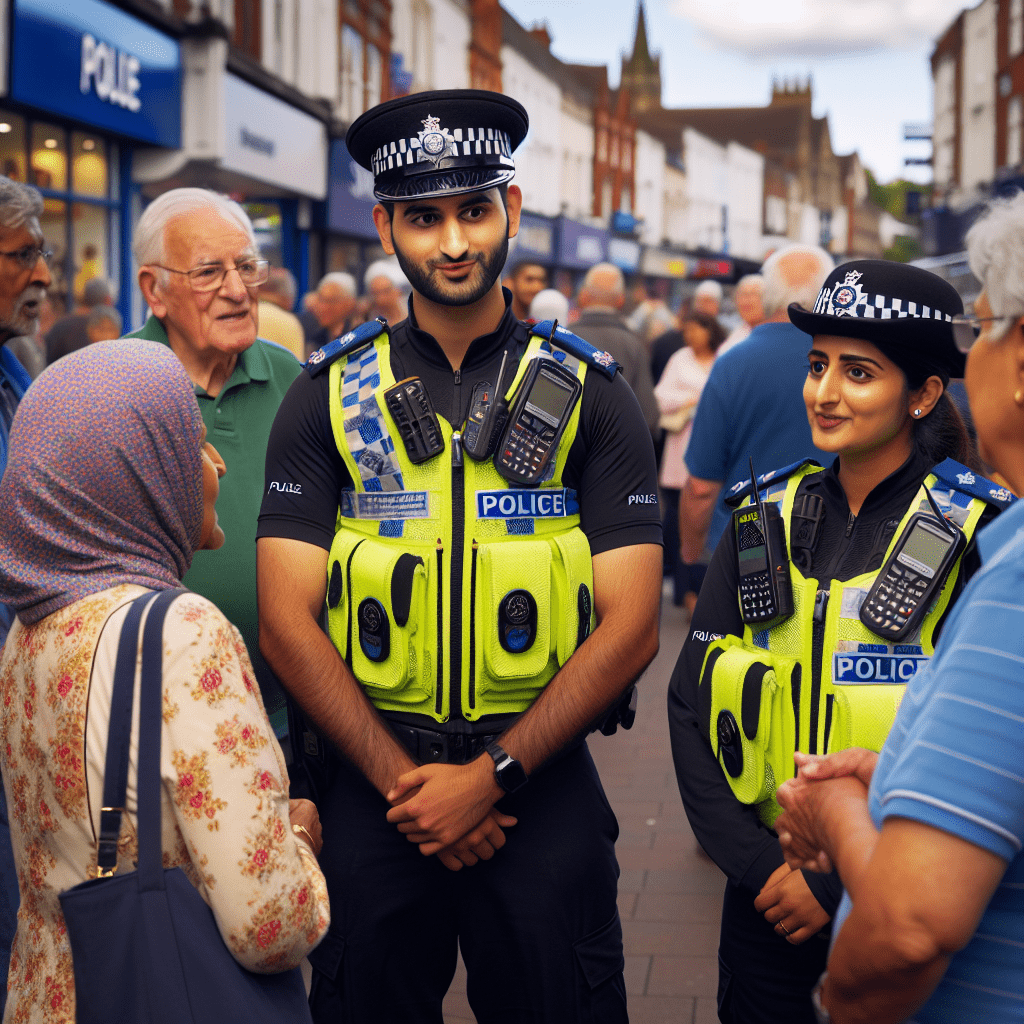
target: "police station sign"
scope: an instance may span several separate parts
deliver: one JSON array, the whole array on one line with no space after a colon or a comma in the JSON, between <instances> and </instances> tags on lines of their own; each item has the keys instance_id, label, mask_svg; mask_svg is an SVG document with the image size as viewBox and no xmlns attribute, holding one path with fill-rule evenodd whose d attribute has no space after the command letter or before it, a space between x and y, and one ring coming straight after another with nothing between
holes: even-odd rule
<instances>
[{"instance_id":1,"label":"police station sign","mask_svg":"<svg viewBox=\"0 0 1024 1024\"><path fill-rule=\"evenodd\" d=\"M177 41L103 0L14 0L12 25L11 96L26 104L123 137L173 148L180 146L181 126L181 56Z\"/></svg>"}]
</instances>

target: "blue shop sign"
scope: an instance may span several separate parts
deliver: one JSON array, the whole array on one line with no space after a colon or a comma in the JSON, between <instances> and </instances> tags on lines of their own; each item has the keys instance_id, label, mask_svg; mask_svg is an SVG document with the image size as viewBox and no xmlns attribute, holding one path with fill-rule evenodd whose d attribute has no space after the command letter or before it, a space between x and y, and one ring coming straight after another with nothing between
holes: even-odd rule
<instances>
[{"instance_id":1,"label":"blue shop sign","mask_svg":"<svg viewBox=\"0 0 1024 1024\"><path fill-rule=\"evenodd\" d=\"M519 233L514 240L514 251L511 259L516 262L528 257L536 260L545 265L551 264L554 258L555 236L555 223L552 219L524 211L520 215Z\"/></svg>"},{"instance_id":2,"label":"blue shop sign","mask_svg":"<svg viewBox=\"0 0 1024 1024\"><path fill-rule=\"evenodd\" d=\"M606 230L579 223L563 217L560 220L558 265L571 269L587 269L596 264L607 260L608 234Z\"/></svg>"},{"instance_id":3,"label":"blue shop sign","mask_svg":"<svg viewBox=\"0 0 1024 1024\"><path fill-rule=\"evenodd\" d=\"M373 192L373 175L354 161L342 140L336 139L331 141L328 189L328 226L330 230L348 235L377 241L378 234L372 218L372 210L376 202Z\"/></svg>"},{"instance_id":4,"label":"blue shop sign","mask_svg":"<svg viewBox=\"0 0 1024 1024\"><path fill-rule=\"evenodd\" d=\"M11 97L30 105L132 139L173 148L181 146L181 60L178 42L102 0L15 0L12 45Z\"/></svg>"}]
</instances>

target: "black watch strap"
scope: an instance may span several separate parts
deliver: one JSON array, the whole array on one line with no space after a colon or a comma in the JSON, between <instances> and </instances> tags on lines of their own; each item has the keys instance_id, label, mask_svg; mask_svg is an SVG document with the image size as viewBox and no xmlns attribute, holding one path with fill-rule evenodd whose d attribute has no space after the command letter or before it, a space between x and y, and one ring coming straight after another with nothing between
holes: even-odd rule
<instances>
[{"instance_id":1,"label":"black watch strap","mask_svg":"<svg viewBox=\"0 0 1024 1024\"><path fill-rule=\"evenodd\" d=\"M500 745L497 741L491 741L485 748L487 752L495 762L495 778L501 789L510 794L522 788L527 783L528 778L520 762L510 756Z\"/></svg>"}]
</instances>

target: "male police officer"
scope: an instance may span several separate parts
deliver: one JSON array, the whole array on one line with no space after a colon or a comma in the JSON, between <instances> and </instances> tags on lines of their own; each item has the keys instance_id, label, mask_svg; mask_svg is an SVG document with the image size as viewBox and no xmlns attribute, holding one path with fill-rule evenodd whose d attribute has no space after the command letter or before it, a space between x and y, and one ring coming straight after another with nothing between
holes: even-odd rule
<instances>
[{"instance_id":1,"label":"male police officer","mask_svg":"<svg viewBox=\"0 0 1024 1024\"><path fill-rule=\"evenodd\" d=\"M268 448L266 490L258 536L261 645L275 672L345 761L332 757L318 799L324 830L322 862L332 899L332 931L315 952L311 1002L318 1022L439 1022L459 943L468 969L468 998L480 1022L627 1021L614 852L617 828L582 736L617 707L624 692L656 653L661 554L654 457L643 414L611 358L551 323L532 330L514 318L499 278L522 205L511 155L529 127L525 109L501 94L464 90L415 94L373 108L349 128L347 148L375 177L375 220L384 250L397 256L412 286L408 319L390 328L374 320L316 352L281 406ZM491 423L504 398L511 407L508 425L492 439ZM329 638L317 627L326 600Z\"/></svg>"}]
</instances>

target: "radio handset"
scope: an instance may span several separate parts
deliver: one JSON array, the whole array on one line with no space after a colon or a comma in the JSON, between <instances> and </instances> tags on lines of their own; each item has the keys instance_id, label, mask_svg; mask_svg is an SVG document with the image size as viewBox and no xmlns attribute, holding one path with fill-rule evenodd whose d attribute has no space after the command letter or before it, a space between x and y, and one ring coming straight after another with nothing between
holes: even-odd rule
<instances>
[{"instance_id":1,"label":"radio handset","mask_svg":"<svg viewBox=\"0 0 1024 1024\"><path fill-rule=\"evenodd\" d=\"M496 382L493 386L487 381L478 382L473 389L470 406L462 433L463 450L476 461L483 461L493 454L508 414L508 406L504 399L503 386L508 353L506 348L498 373Z\"/></svg>"},{"instance_id":2,"label":"radio handset","mask_svg":"<svg viewBox=\"0 0 1024 1024\"><path fill-rule=\"evenodd\" d=\"M733 525L739 571L738 591L743 622L750 624L761 624L793 615L794 607L784 524L776 503L761 501L752 459L750 467L753 504L737 509L733 514Z\"/></svg>"},{"instance_id":3,"label":"radio handset","mask_svg":"<svg viewBox=\"0 0 1024 1024\"><path fill-rule=\"evenodd\" d=\"M859 613L862 623L875 634L890 642L899 642L915 632L944 585L950 571L965 548L967 541L963 532L943 515L929 489L924 488L933 513L917 512L911 518L864 600Z\"/></svg>"},{"instance_id":4,"label":"radio handset","mask_svg":"<svg viewBox=\"0 0 1024 1024\"><path fill-rule=\"evenodd\" d=\"M499 474L515 486L534 486L540 483L553 457L557 454L559 442L582 392L582 386L577 376L554 359L537 357L533 359L516 394L494 455L494 465Z\"/></svg>"}]
</instances>

